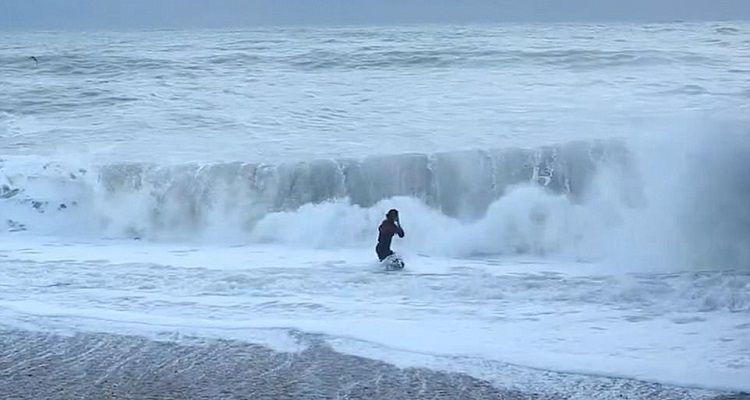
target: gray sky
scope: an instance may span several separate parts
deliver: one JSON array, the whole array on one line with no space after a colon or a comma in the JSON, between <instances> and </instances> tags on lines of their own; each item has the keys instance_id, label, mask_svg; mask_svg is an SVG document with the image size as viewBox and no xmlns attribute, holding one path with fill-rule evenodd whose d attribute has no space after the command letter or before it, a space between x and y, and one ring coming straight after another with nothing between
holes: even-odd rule
<instances>
[{"instance_id":1,"label":"gray sky","mask_svg":"<svg viewBox=\"0 0 750 400\"><path fill-rule=\"evenodd\" d=\"M0 0L0 29L95 29L207 27L235 27L277 24L358 24L444 22L454 23L522 21L594 21L635 20L654 21L750 19L750 0Z\"/></svg>"}]
</instances>

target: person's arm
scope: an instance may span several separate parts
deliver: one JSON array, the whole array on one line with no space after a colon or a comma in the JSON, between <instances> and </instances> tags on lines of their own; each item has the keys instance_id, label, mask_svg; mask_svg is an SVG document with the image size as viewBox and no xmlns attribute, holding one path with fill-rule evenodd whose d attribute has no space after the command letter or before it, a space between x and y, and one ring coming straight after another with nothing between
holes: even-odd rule
<instances>
[{"instance_id":1,"label":"person's arm","mask_svg":"<svg viewBox=\"0 0 750 400\"><path fill-rule=\"evenodd\" d=\"M405 235L404 230L401 228L400 223L401 222L397 222L394 224L396 228L396 232L400 238L403 238Z\"/></svg>"}]
</instances>

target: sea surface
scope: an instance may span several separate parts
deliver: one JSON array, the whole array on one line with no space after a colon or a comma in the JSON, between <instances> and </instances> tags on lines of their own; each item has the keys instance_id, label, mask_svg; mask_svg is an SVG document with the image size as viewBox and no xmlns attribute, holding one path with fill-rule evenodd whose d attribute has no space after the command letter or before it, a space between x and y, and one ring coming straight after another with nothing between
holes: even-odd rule
<instances>
[{"instance_id":1,"label":"sea surface","mask_svg":"<svg viewBox=\"0 0 750 400\"><path fill-rule=\"evenodd\" d=\"M240 30L0 32L0 324L4 330L41 332L125 334L180 342L183 337L238 340L292 352L300 350L299 333L318 335L338 352L409 366L465 373L505 389L547 393L552 385L590 399L574 383L587 376L621 377L687 388L695 399L725 391L750 391L750 41L750 22L659 23L655 24L456 25L268 28ZM386 272L377 262L374 249L378 223L389 208L399 208L406 238L394 240L394 249L407 260L404 272Z\"/></svg>"}]
</instances>

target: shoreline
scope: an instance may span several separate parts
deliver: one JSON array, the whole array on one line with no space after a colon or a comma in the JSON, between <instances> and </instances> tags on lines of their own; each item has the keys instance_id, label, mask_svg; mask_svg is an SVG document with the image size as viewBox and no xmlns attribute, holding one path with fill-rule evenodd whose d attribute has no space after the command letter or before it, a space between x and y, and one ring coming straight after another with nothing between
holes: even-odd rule
<instances>
[{"instance_id":1,"label":"shoreline","mask_svg":"<svg viewBox=\"0 0 750 400\"><path fill-rule=\"evenodd\" d=\"M617 378L599 378L596 387L586 386L592 393L555 392L553 387L537 393L500 388L490 382L461 373L444 372L423 368L400 368L388 363L367 358L339 353L320 340L312 337L308 348L296 353L278 352L260 345L233 340L199 339L179 343L139 337L97 333L77 333L73 336L18 330L0 330L0 393L3 399L303 399L505 399L509 400L591 398L675 399L702 398L717 400L750 400L749 394L692 395L696 390Z\"/></svg>"}]
</instances>

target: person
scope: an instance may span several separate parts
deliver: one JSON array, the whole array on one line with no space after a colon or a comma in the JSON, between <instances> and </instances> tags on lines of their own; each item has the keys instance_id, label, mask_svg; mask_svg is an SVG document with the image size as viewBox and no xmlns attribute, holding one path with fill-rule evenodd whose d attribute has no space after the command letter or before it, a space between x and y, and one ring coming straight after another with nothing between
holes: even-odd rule
<instances>
[{"instance_id":1,"label":"person","mask_svg":"<svg viewBox=\"0 0 750 400\"><path fill-rule=\"evenodd\" d=\"M404 238L404 232L400 225L398 211L395 209L390 209L386 215L386 219L380 224L379 229L378 242L376 248L376 252L381 263L386 258L394 253L390 248L393 236L397 234L400 238Z\"/></svg>"}]
</instances>

